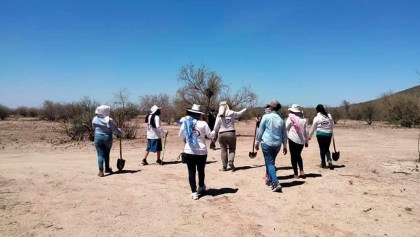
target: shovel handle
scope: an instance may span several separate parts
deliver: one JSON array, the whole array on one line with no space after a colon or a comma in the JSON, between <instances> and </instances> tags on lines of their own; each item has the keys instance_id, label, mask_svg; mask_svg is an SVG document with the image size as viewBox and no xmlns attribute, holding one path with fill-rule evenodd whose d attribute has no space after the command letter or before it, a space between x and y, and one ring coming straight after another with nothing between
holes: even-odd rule
<instances>
[{"instance_id":1,"label":"shovel handle","mask_svg":"<svg viewBox=\"0 0 420 237\"><path fill-rule=\"evenodd\" d=\"M259 114L257 114L257 120L254 133L254 137L252 147L252 153L254 153L254 146L256 138L257 127L259 120Z\"/></svg>"},{"instance_id":2,"label":"shovel handle","mask_svg":"<svg viewBox=\"0 0 420 237\"><path fill-rule=\"evenodd\" d=\"M120 159L122 159L122 139L120 135L119 139L119 143L120 147L119 145L120 151Z\"/></svg>"}]
</instances>

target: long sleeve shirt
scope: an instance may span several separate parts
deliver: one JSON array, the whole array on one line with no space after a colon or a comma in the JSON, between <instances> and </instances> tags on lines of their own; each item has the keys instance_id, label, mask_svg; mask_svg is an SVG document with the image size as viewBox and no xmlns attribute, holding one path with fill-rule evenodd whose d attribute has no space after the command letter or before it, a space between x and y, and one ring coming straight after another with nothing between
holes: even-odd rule
<instances>
[{"instance_id":1,"label":"long sleeve shirt","mask_svg":"<svg viewBox=\"0 0 420 237\"><path fill-rule=\"evenodd\" d=\"M278 113L274 111L270 113L263 116L259 127L258 132L256 139L256 144L263 143L269 146L279 146L283 145L285 148L287 145L287 135L286 130L285 123Z\"/></svg>"},{"instance_id":2,"label":"long sleeve shirt","mask_svg":"<svg viewBox=\"0 0 420 237\"><path fill-rule=\"evenodd\" d=\"M95 116L92 121L92 125L96 134L106 134L110 135L113 133L117 135L122 135L122 131L119 129L118 129L113 120L109 118L108 122L104 117L99 116Z\"/></svg>"},{"instance_id":3,"label":"long sleeve shirt","mask_svg":"<svg viewBox=\"0 0 420 237\"><path fill-rule=\"evenodd\" d=\"M220 132L235 131L235 124L234 126L235 119L239 118L246 110L247 109L244 109L238 112L234 112L231 114L227 116L222 116L218 115L215 122L214 129L215 133Z\"/></svg>"},{"instance_id":4,"label":"long sleeve shirt","mask_svg":"<svg viewBox=\"0 0 420 237\"><path fill-rule=\"evenodd\" d=\"M316 135L331 136L332 136L334 124L333 118L332 118L331 114L328 114L328 117L320 113L318 113L316 117L313 120L312 126L310 131L309 138L311 138L316 129Z\"/></svg>"}]
</instances>

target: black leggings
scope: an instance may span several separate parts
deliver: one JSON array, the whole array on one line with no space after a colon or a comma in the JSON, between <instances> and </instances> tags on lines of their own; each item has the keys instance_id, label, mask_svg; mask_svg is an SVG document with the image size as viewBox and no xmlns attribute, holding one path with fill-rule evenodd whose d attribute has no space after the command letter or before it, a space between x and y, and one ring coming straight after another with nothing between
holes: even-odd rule
<instances>
[{"instance_id":1,"label":"black leggings","mask_svg":"<svg viewBox=\"0 0 420 237\"><path fill-rule=\"evenodd\" d=\"M291 158L291 163L294 171L294 175L298 175L298 165L300 171L303 171L303 163L301 153L303 149L304 145L293 142L292 140L288 139L289 141L289 146Z\"/></svg>"},{"instance_id":2,"label":"black leggings","mask_svg":"<svg viewBox=\"0 0 420 237\"><path fill-rule=\"evenodd\" d=\"M205 174L205 167L206 163L207 155L199 155L185 154L185 159L187 164L189 176L189 182L191 190L192 193L197 192L196 177L196 171L198 171L199 187L200 187L204 186Z\"/></svg>"},{"instance_id":3,"label":"black leggings","mask_svg":"<svg viewBox=\"0 0 420 237\"><path fill-rule=\"evenodd\" d=\"M320 151L321 164L325 164L325 157L327 157L327 161L330 162L331 162L331 157L329 149L331 142L332 137L330 136L328 136L316 135Z\"/></svg>"}]
</instances>

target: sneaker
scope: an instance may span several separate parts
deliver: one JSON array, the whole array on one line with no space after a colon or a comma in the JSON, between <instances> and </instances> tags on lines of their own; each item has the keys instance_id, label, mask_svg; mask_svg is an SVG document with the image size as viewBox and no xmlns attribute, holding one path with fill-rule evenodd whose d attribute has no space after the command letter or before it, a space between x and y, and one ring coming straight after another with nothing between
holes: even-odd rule
<instances>
[{"instance_id":1,"label":"sneaker","mask_svg":"<svg viewBox=\"0 0 420 237\"><path fill-rule=\"evenodd\" d=\"M323 161L320 165L321 168L326 169L327 167L326 168L326 163L324 162Z\"/></svg>"},{"instance_id":2,"label":"sneaker","mask_svg":"<svg viewBox=\"0 0 420 237\"><path fill-rule=\"evenodd\" d=\"M334 169L334 167L332 163L333 162L329 162L328 164L328 168L332 170Z\"/></svg>"},{"instance_id":3,"label":"sneaker","mask_svg":"<svg viewBox=\"0 0 420 237\"><path fill-rule=\"evenodd\" d=\"M282 188L280 184L276 184L278 185L273 186L272 191L273 192L282 192Z\"/></svg>"},{"instance_id":4,"label":"sneaker","mask_svg":"<svg viewBox=\"0 0 420 237\"><path fill-rule=\"evenodd\" d=\"M146 159L143 159L141 163L143 165L148 165L148 163Z\"/></svg>"},{"instance_id":5,"label":"sneaker","mask_svg":"<svg viewBox=\"0 0 420 237\"><path fill-rule=\"evenodd\" d=\"M227 171L227 167L221 167L223 168L219 170L222 171L224 171L222 172Z\"/></svg>"},{"instance_id":6,"label":"sneaker","mask_svg":"<svg viewBox=\"0 0 420 237\"><path fill-rule=\"evenodd\" d=\"M206 189L206 185L202 185L204 186L198 187L197 192L199 194L203 193Z\"/></svg>"},{"instance_id":7,"label":"sneaker","mask_svg":"<svg viewBox=\"0 0 420 237\"><path fill-rule=\"evenodd\" d=\"M112 168L107 168L109 169L105 169L105 173L112 173Z\"/></svg>"},{"instance_id":8,"label":"sneaker","mask_svg":"<svg viewBox=\"0 0 420 237\"><path fill-rule=\"evenodd\" d=\"M163 165L163 163L161 159L157 159L156 162L157 164L162 165Z\"/></svg>"},{"instance_id":9,"label":"sneaker","mask_svg":"<svg viewBox=\"0 0 420 237\"><path fill-rule=\"evenodd\" d=\"M191 198L194 200L198 200L199 198L199 197L197 192L195 192L191 194Z\"/></svg>"},{"instance_id":10,"label":"sneaker","mask_svg":"<svg viewBox=\"0 0 420 237\"><path fill-rule=\"evenodd\" d=\"M232 164L229 165L232 172L235 172L236 171L236 167Z\"/></svg>"},{"instance_id":11,"label":"sneaker","mask_svg":"<svg viewBox=\"0 0 420 237\"><path fill-rule=\"evenodd\" d=\"M98 174L99 177L104 177L104 174L102 170L100 170Z\"/></svg>"}]
</instances>

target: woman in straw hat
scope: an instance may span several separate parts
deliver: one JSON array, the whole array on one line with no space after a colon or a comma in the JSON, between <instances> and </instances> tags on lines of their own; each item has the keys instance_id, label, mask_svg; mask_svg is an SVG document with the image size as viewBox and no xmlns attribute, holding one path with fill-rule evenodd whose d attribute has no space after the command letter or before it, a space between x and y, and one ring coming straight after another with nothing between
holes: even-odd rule
<instances>
[{"instance_id":1,"label":"woman in straw hat","mask_svg":"<svg viewBox=\"0 0 420 237\"><path fill-rule=\"evenodd\" d=\"M301 178L305 178L305 175L303 167L303 162L302 158L301 153L304 147L304 146L308 147L307 124L306 118L304 120L303 113L299 105L294 103L288 110L289 111L289 115L286 121L286 128L288 137L290 154L291 156L291 163L293 168L294 174L294 178L299 178L298 173L298 166L299 168Z\"/></svg>"},{"instance_id":2,"label":"woman in straw hat","mask_svg":"<svg viewBox=\"0 0 420 237\"><path fill-rule=\"evenodd\" d=\"M207 149L205 141L205 137L211 135L211 131L208 125L205 121L201 120L203 114L200 110L200 105L193 104L192 108L187 110L188 115L182 123L179 134L183 138L185 138L185 144L183 152L185 160L187 164L189 176L189 182L191 190L191 197L193 200L197 200L201 194L205 191L206 187L205 182L205 168L207 157ZM198 189L196 182L196 173L198 170Z\"/></svg>"},{"instance_id":3,"label":"woman in straw hat","mask_svg":"<svg viewBox=\"0 0 420 237\"><path fill-rule=\"evenodd\" d=\"M109 165L110 159L110 152L112 145L113 138L111 134L115 134L119 136L123 135L121 129L117 128L113 120L109 117L110 113L110 106L102 105L97 107L95 111L96 116L92 120L92 126L94 130L94 144L97 152L98 160L99 171L98 176L103 178L104 174L104 163L105 165L105 173L112 173L112 169Z\"/></svg>"},{"instance_id":4,"label":"woman in straw hat","mask_svg":"<svg viewBox=\"0 0 420 237\"><path fill-rule=\"evenodd\" d=\"M215 122L214 129L212 135L218 134L219 143L221 148L222 171L227 171L227 165L229 164L231 171L235 171L234 161L236 149L236 137L235 126L234 124L236 119L240 117L246 110L246 108L242 109L241 111L237 112L230 110L228 105L226 101L220 102L218 114Z\"/></svg>"},{"instance_id":5,"label":"woman in straw hat","mask_svg":"<svg viewBox=\"0 0 420 237\"><path fill-rule=\"evenodd\" d=\"M168 133L168 132L162 128L161 124L161 120L159 116L160 114L160 109L157 105L153 105L150 110L151 112L146 117L144 122L148 123L147 128L147 144L146 151L144 157L144 158L141 163L143 165L148 165L147 159L149 152L152 152L157 153L157 158L156 163L158 164L162 164L162 162L160 158L160 154L162 150L162 135L163 133L166 137Z\"/></svg>"}]
</instances>

